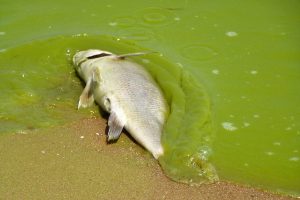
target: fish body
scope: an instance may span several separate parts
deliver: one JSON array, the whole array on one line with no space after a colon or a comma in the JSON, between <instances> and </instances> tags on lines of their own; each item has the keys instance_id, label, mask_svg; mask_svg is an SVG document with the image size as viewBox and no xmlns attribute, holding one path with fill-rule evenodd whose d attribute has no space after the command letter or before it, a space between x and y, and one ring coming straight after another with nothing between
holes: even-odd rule
<instances>
[{"instance_id":1,"label":"fish body","mask_svg":"<svg viewBox=\"0 0 300 200\"><path fill-rule=\"evenodd\" d=\"M106 51L97 50L93 50L82 51L75 54L73 60L76 69L80 77L86 82L86 86L80 97L78 108L91 106L95 100L105 111L110 113L108 121L109 130L108 133L108 141L117 140L121 133L123 127L129 132L132 137L149 151L156 159L163 154L163 148L161 142L161 135L168 111L168 106L159 87L148 72L142 66L125 58L127 57L141 54L141 53L122 55L119 56Z\"/></svg>"}]
</instances>

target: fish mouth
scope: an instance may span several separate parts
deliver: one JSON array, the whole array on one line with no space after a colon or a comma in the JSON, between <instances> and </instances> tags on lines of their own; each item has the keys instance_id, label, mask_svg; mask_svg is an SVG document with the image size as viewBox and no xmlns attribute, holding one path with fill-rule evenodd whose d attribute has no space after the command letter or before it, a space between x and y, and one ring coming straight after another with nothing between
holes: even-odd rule
<instances>
[{"instance_id":1,"label":"fish mouth","mask_svg":"<svg viewBox=\"0 0 300 200\"><path fill-rule=\"evenodd\" d=\"M79 52L77 52L73 57L73 63L75 67L75 68L79 68L82 62L84 62L86 58L83 56L83 52L81 51Z\"/></svg>"},{"instance_id":2,"label":"fish mouth","mask_svg":"<svg viewBox=\"0 0 300 200\"><path fill-rule=\"evenodd\" d=\"M81 64L88 60L87 58L86 58L84 58L80 60L75 64L78 68L82 65Z\"/></svg>"}]
</instances>

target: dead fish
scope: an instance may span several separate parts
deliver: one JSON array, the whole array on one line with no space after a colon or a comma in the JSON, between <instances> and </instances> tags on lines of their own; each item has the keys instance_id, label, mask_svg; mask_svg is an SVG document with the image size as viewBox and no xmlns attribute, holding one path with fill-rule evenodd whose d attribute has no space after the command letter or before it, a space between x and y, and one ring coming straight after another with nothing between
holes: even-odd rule
<instances>
[{"instance_id":1,"label":"dead fish","mask_svg":"<svg viewBox=\"0 0 300 200\"><path fill-rule=\"evenodd\" d=\"M156 159L163 154L163 148L161 142L161 137L163 128L168 112L168 106L159 87L151 76L142 66L125 58L132 56L144 55L146 53L136 53L121 55L116 55L110 52L106 51L91 49L92 50L81 51L75 54L73 58L74 65L78 74L86 83L86 85L79 99L78 108L91 106L95 100L105 111L110 113L108 121L109 130L108 133L108 141L117 140L122 132L123 127L130 133L132 137L149 151Z\"/></svg>"}]
</instances>

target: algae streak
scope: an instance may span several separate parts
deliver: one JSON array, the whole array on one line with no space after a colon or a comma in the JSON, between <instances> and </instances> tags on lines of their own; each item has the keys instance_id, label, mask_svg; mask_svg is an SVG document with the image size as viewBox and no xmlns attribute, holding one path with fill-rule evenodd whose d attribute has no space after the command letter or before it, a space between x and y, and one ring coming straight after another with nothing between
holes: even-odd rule
<instances>
[{"instance_id":1,"label":"algae streak","mask_svg":"<svg viewBox=\"0 0 300 200\"><path fill-rule=\"evenodd\" d=\"M178 181L194 184L199 184L205 182L213 182L218 180L217 174L213 166L209 161L209 157L212 152L211 146L212 136L212 125L209 99L203 88L195 80L190 74L183 72L180 82L182 93L176 98L172 98L172 112L164 133L163 141L165 148L165 156L161 158L160 162L167 175Z\"/></svg>"},{"instance_id":2,"label":"algae streak","mask_svg":"<svg viewBox=\"0 0 300 200\"><path fill-rule=\"evenodd\" d=\"M218 176L214 167L209 160L213 151L211 147L213 136L213 131L209 98L202 85L190 74L181 66L172 64L160 57L152 55L148 55L149 59L146 66L155 78L161 87L170 106L170 112L166 123L164 129L162 141L164 148L164 155L158 160L167 176L176 181L192 184L197 184L213 182L218 180Z\"/></svg>"}]
</instances>

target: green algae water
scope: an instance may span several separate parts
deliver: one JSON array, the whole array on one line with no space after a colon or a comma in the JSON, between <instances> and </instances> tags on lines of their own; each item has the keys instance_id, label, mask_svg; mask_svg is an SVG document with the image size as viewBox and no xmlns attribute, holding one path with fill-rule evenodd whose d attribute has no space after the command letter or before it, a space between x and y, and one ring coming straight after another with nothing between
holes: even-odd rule
<instances>
[{"instance_id":1,"label":"green algae water","mask_svg":"<svg viewBox=\"0 0 300 200\"><path fill-rule=\"evenodd\" d=\"M177 106L167 123L163 138L167 156L160 161L168 176L185 181L205 176L215 180L215 169L221 180L227 180L250 185L277 192L300 196L300 129L299 125L300 111L300 40L299 1L290 0L285 2L264 0L239 3L232 1L167 1L151 2L131 1L130 6L124 1L93 1L75 2L61 1L57 2L49 1L38 2L32 1L1 1L0 14L0 40L1 102L0 111L1 133L25 132L29 129L53 126L86 116L98 114L97 107L87 111L76 111L77 101L83 87L75 75L69 59L76 50L83 50L87 48L101 48L98 43L117 53L124 53L128 50L122 46L124 39L137 45L136 50L144 48L160 52L164 59L151 56L139 59L147 66L153 66L150 70L163 88L169 103ZM105 35L113 36L118 39L122 48L111 44L109 38L96 38ZM157 62L165 66L161 68L157 67Z\"/></svg>"},{"instance_id":2,"label":"green algae water","mask_svg":"<svg viewBox=\"0 0 300 200\"><path fill-rule=\"evenodd\" d=\"M2 112L3 131L13 131L24 134L33 129L57 125L83 117L85 113L77 113L75 106L79 97L78 91L82 90L79 79L74 72L71 59L77 50L95 48L95 44L104 49L121 54L128 52L141 52L145 50L127 41L102 35L96 36L77 35L73 36L63 36L43 41L38 41L3 52L1 63L3 64L3 79L6 83L2 89L3 93L11 98L6 99L1 108ZM178 181L196 184L203 182L212 182L218 179L217 174L213 166L209 161L211 149L211 140L212 132L209 99L205 91L193 77L183 70L182 66L170 63L159 55L148 55L136 60L150 72L160 85L171 108L163 135L165 154L160 160L161 165L169 177ZM92 117L98 111L94 108L90 110ZM16 94L10 94L12 87ZM191 120L186 123L186 119Z\"/></svg>"},{"instance_id":3,"label":"green algae water","mask_svg":"<svg viewBox=\"0 0 300 200\"><path fill-rule=\"evenodd\" d=\"M61 50L48 41L48 43L23 45L20 47L2 53L0 60L0 72L1 80L5 83L0 85L3 100L0 106L1 110L0 116L1 122L0 132L16 132L26 134L27 131L34 129L62 124L72 120L79 119L86 116L87 112L78 112L78 114L74 114L74 106L78 101L73 97L80 95L81 86L80 81L75 78L75 74L71 67L67 65L65 57L67 52ZM91 111L91 115L95 112Z\"/></svg>"}]
</instances>

